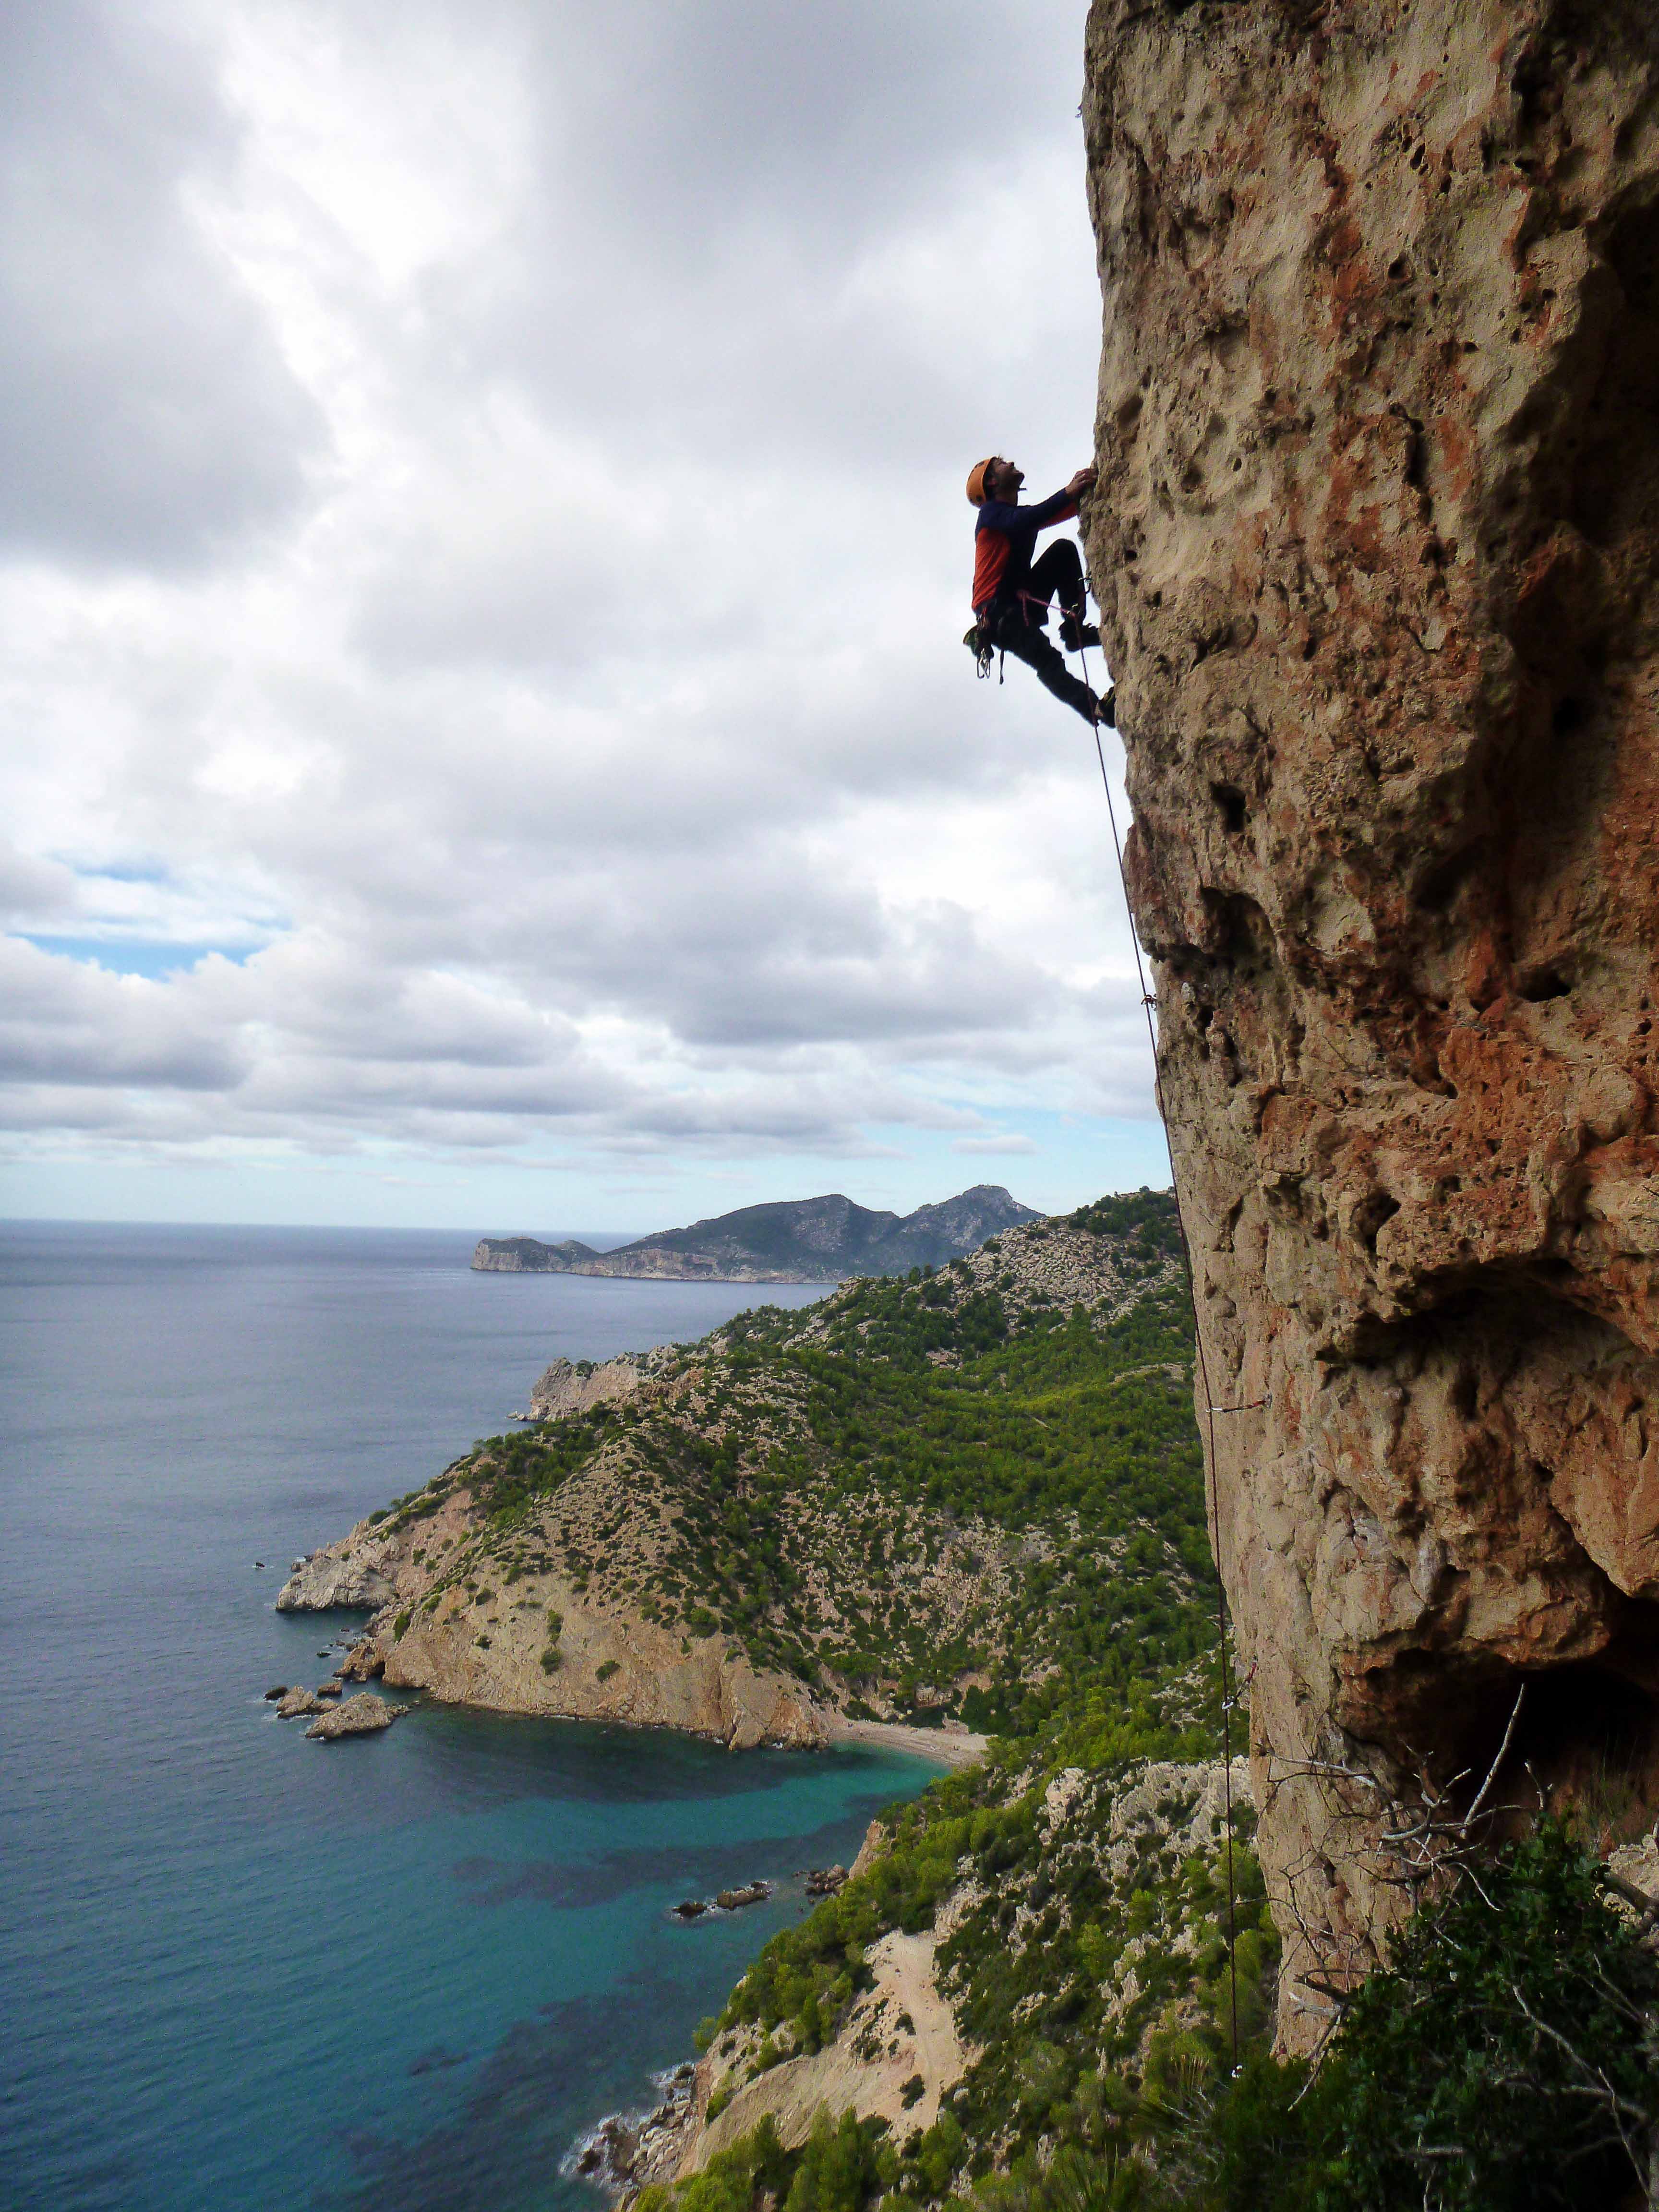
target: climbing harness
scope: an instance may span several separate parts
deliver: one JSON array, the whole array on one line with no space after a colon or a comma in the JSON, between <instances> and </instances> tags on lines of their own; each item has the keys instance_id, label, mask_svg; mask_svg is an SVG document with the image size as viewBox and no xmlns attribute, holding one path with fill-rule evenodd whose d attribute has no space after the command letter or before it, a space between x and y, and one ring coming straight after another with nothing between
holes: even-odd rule
<instances>
[{"instance_id":1,"label":"climbing harness","mask_svg":"<svg viewBox=\"0 0 1659 2212\"><path fill-rule=\"evenodd\" d=\"M992 625L976 621L964 635L963 643L975 656L977 678L987 680L994 659L997 663L999 684L1006 680L1006 650L995 640ZM1026 623L1045 632L1050 600L1022 590L1015 595L1024 611ZM1082 643L1074 648L1065 647L1062 624L1062 649L1085 652Z\"/></svg>"},{"instance_id":2,"label":"climbing harness","mask_svg":"<svg viewBox=\"0 0 1659 2212\"><path fill-rule=\"evenodd\" d=\"M1233 1803L1231 1783L1231 1716L1236 1702L1228 1638L1225 1591L1222 1580L1218 1474L1214 1425L1216 1414L1250 1410L1271 1399L1228 1407L1213 1403L1198 1312L1191 1244L1185 1225L1175 1152L1164 1101L1153 1012L1158 1001L1146 988L1146 981L1099 726L1097 720L1094 733L1118 872L1130 933L1152 1056L1155 1098L1170 1158L1178 1231L1185 1264L1199 1382L1205 1411L1210 1480L1209 1520L1212 1555L1215 1560L1218 1683L1221 1704L1229 1948L1231 2044L1234 2074L1238 2072L1237 1908L1233 1849ZM1085 683L1088 679L1086 648L1080 643L1078 649Z\"/></svg>"}]
</instances>

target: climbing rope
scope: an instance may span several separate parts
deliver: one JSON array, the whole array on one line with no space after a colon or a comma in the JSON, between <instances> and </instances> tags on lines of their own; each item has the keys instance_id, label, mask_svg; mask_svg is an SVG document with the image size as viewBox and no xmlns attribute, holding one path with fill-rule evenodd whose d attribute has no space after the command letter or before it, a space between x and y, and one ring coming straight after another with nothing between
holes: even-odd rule
<instances>
[{"instance_id":1,"label":"climbing rope","mask_svg":"<svg viewBox=\"0 0 1659 2212\"><path fill-rule=\"evenodd\" d=\"M1152 1057L1155 1098L1169 1153L1178 1231L1186 1269L1199 1382L1204 1407L1211 1478L1209 1510L1211 1543L1215 1563L1218 1674L1222 1718L1231 2057L1235 2074L1239 2066L1237 1942L1237 1899L1233 1848L1233 1803L1231 1784L1231 1714L1234 1704L1218 1520L1218 1477L1214 1426L1215 1414L1244 1408L1215 1407L1211 1390L1198 1312L1191 1243L1186 1231L1173 1141L1164 1100L1153 1012L1156 997L1149 992L1135 921L1098 720L1094 733L1121 891L1127 918ZM1078 647L1085 683L1089 680L1086 647Z\"/></svg>"}]
</instances>

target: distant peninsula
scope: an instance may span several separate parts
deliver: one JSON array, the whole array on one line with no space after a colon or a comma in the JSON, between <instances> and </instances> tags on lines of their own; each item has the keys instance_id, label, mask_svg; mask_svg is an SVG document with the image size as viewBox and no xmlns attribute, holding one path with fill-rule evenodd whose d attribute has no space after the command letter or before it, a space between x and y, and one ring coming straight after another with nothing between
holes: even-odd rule
<instances>
[{"instance_id":1,"label":"distant peninsula","mask_svg":"<svg viewBox=\"0 0 1659 2212\"><path fill-rule=\"evenodd\" d=\"M976 1250L988 1237L1042 1218L999 1186L981 1185L904 1216L860 1206L841 1194L757 1205L655 1234L604 1254L575 1239L550 1245L526 1237L480 1239L471 1264L478 1271L548 1273L654 1279L702 1279L765 1283L813 1282L907 1273L912 1267L939 1267Z\"/></svg>"}]
</instances>

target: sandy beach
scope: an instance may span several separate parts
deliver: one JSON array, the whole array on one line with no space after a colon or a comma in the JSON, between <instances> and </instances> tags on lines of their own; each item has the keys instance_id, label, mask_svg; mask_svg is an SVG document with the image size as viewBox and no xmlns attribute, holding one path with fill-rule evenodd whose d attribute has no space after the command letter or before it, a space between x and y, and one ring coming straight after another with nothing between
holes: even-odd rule
<instances>
[{"instance_id":1,"label":"sandy beach","mask_svg":"<svg viewBox=\"0 0 1659 2212\"><path fill-rule=\"evenodd\" d=\"M984 1755L990 1739L973 1733L867 1720L836 1719L833 1724L832 1741L861 1741L911 1753L945 1768L955 1769L972 1765Z\"/></svg>"}]
</instances>

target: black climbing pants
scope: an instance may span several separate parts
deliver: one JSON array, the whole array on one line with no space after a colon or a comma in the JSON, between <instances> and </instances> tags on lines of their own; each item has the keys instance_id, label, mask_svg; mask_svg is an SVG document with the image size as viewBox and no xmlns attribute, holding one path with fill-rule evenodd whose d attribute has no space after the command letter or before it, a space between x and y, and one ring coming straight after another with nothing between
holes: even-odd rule
<instances>
[{"instance_id":1,"label":"black climbing pants","mask_svg":"<svg viewBox=\"0 0 1659 2212\"><path fill-rule=\"evenodd\" d=\"M1043 625L1050 602L1058 597L1062 616L1081 623L1085 611L1085 582L1079 554L1074 540L1057 539L1034 563L1018 596L1000 598L989 610L983 623L996 649L1018 659L1031 668L1046 688L1093 725L1097 703L1087 685L1071 672L1062 654L1051 641Z\"/></svg>"}]
</instances>

